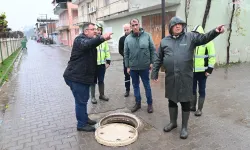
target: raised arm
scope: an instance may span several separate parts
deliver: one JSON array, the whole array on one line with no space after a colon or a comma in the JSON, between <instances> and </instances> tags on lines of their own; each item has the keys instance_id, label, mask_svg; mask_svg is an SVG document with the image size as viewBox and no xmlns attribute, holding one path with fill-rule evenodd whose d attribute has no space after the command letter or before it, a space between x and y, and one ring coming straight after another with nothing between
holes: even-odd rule
<instances>
[{"instance_id":1,"label":"raised arm","mask_svg":"<svg viewBox=\"0 0 250 150\"><path fill-rule=\"evenodd\" d=\"M81 38L75 39L74 43L75 43L77 44L79 49L84 50L92 50L92 48L94 48L98 46L106 40L102 37L100 36L97 37L92 39L90 39L86 38L82 39Z\"/></svg>"},{"instance_id":2,"label":"raised arm","mask_svg":"<svg viewBox=\"0 0 250 150\"><path fill-rule=\"evenodd\" d=\"M215 30L217 29L214 29L209 32L205 34L201 34L197 32L190 32L192 38L192 42L196 45L194 46L198 46L206 44L218 36L220 33Z\"/></svg>"}]
</instances>

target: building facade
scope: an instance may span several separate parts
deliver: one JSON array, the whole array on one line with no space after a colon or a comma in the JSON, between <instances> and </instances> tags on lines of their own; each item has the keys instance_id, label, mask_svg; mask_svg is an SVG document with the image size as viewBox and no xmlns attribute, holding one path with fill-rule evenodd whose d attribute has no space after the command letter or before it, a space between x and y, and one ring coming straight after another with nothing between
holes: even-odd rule
<instances>
[{"instance_id":1,"label":"building facade","mask_svg":"<svg viewBox=\"0 0 250 150\"><path fill-rule=\"evenodd\" d=\"M171 17L175 16L179 16L185 20L188 24L187 31L191 31L195 26L204 24L206 32L221 24L225 24L228 31L214 40L216 51L217 63L222 64L228 62L241 62L250 61L250 46L248 40L250 37L250 31L248 30L246 22L250 21L250 10L250 1L246 0L198 0L166 0L166 14L165 23L166 37L168 34L168 27ZM111 52L118 53L118 42L120 37L124 34L122 28L123 24L128 23L133 18L139 19L141 25L145 31L150 33L157 49L161 40L162 29L161 24L162 24L161 15L161 1L143 0L73 0L73 4L79 5L78 11L80 12L78 18L78 23L89 22L101 22L104 26L104 32L109 31L114 33L112 36L112 40L109 40L110 48Z\"/></svg>"},{"instance_id":2,"label":"building facade","mask_svg":"<svg viewBox=\"0 0 250 150\"><path fill-rule=\"evenodd\" d=\"M79 27L76 25L74 25L74 18L78 17L78 6L74 4L73 4L69 1L65 2L59 2L54 9L54 14L59 16L59 20L56 24L56 28L58 32L59 38L60 43L64 45L72 46L73 44L73 42L76 36L79 35Z\"/></svg>"}]
</instances>

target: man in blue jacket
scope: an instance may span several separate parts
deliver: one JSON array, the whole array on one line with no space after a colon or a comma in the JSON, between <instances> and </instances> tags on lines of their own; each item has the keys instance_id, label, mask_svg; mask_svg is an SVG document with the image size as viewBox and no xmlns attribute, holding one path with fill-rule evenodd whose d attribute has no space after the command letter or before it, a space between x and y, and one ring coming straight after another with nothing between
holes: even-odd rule
<instances>
[{"instance_id":1,"label":"man in blue jacket","mask_svg":"<svg viewBox=\"0 0 250 150\"><path fill-rule=\"evenodd\" d=\"M127 71L130 75L132 79L132 82L134 90L134 95L136 99L136 103L132 110L130 111L135 112L141 108L141 99L139 83L140 81L139 77L140 77L142 81L144 86L147 99L148 109L147 108L148 113L152 113L153 112L152 101L152 95L149 76L149 72L152 68L152 66L154 58L155 48L151 36L140 27L140 24L138 19L131 19L130 23L132 30L130 34L126 37L124 47L124 55L125 67L127 67Z\"/></svg>"},{"instance_id":2,"label":"man in blue jacket","mask_svg":"<svg viewBox=\"0 0 250 150\"><path fill-rule=\"evenodd\" d=\"M105 41L111 39L112 33L107 33L100 36L96 36L96 31L95 24L91 23L87 23L83 25L83 34L76 37L74 41L70 59L67 67L65 71L63 76L67 85L69 86L74 96L75 100L75 110L77 122L77 131L95 132L95 128L90 125L96 124L96 122L88 118L87 109L87 104L89 97L89 89L91 84L93 86L96 73L97 59L97 51L96 47Z\"/></svg>"}]
</instances>

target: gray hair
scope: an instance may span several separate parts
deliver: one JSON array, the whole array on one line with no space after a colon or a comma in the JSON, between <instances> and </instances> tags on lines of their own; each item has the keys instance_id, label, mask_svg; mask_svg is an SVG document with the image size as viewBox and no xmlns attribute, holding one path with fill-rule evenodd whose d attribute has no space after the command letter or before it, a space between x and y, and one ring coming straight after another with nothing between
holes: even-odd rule
<instances>
[{"instance_id":1,"label":"gray hair","mask_svg":"<svg viewBox=\"0 0 250 150\"><path fill-rule=\"evenodd\" d=\"M82 28L84 32L86 29L88 29L89 25L91 25L95 26L95 24L90 22L86 22L88 23L84 23Z\"/></svg>"}]
</instances>

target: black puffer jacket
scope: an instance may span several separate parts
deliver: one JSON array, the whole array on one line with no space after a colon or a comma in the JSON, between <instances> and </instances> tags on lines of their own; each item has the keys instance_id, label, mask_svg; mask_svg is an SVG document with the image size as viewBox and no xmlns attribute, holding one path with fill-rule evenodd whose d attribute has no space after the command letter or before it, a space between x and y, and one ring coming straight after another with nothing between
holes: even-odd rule
<instances>
[{"instance_id":1,"label":"black puffer jacket","mask_svg":"<svg viewBox=\"0 0 250 150\"><path fill-rule=\"evenodd\" d=\"M78 36L77 36L74 41L70 59L68 63L68 65L64 73L63 77L74 82L77 82L85 84L94 84L94 76L96 75L97 57L97 51L96 47L100 45L105 40L99 36L95 38L88 38L86 35L82 34Z\"/></svg>"}]
</instances>

